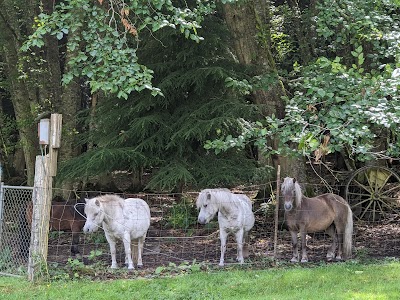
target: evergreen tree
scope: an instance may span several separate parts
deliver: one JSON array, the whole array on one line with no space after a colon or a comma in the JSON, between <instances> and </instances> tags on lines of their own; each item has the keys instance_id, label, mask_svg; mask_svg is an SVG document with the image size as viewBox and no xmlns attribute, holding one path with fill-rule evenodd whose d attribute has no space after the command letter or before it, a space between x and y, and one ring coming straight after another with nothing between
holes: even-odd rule
<instances>
[{"instance_id":1,"label":"evergreen tree","mask_svg":"<svg viewBox=\"0 0 400 300\"><path fill-rule=\"evenodd\" d=\"M251 70L237 64L229 51L228 34L220 18L216 15L207 17L200 34L206 39L197 44L171 29L165 29L145 38L138 56L142 59L141 63L154 70L154 84L161 89L163 96L152 96L150 92L132 93L127 100L112 98L99 104L95 114L95 130L81 135L83 143L93 142L96 146L80 156L67 162L61 169L62 178L81 177L119 170L134 172L141 169L152 170L152 177L145 188L153 190L171 190L185 186L198 187L225 186L254 181L256 173L260 170L257 166L256 154L251 152L251 148L242 149L232 149L218 155L203 148L206 140L239 131L241 118L253 121L259 114L257 108L246 101L246 95L233 88L246 83L246 73L250 76ZM231 87L227 87L227 80Z\"/></svg>"}]
</instances>

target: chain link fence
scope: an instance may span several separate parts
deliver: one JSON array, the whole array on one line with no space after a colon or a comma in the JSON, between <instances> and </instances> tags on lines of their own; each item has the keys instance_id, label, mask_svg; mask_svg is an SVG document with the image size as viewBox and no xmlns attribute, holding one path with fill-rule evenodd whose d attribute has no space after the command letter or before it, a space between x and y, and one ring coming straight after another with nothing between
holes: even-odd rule
<instances>
[{"instance_id":1,"label":"chain link fence","mask_svg":"<svg viewBox=\"0 0 400 300\"><path fill-rule=\"evenodd\" d=\"M20 187L1 185L0 188L0 272L3 273L13 275L26 274L27 260L29 255L30 229L26 220L26 206L29 201L32 201L32 197L33 187Z\"/></svg>"}]
</instances>

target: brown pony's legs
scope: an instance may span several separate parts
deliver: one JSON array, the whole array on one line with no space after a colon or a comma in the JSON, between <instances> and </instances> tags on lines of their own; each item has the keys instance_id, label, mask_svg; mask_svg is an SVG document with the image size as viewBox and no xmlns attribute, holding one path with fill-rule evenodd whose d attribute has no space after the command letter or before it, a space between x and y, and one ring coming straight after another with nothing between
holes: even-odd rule
<instances>
[{"instance_id":1,"label":"brown pony's legs","mask_svg":"<svg viewBox=\"0 0 400 300\"><path fill-rule=\"evenodd\" d=\"M145 237L140 237L132 241L132 260L137 263L137 267L139 268L143 267L142 257L144 245ZM127 257L125 262L126 264L127 262Z\"/></svg>"},{"instance_id":2,"label":"brown pony's legs","mask_svg":"<svg viewBox=\"0 0 400 300\"><path fill-rule=\"evenodd\" d=\"M336 257L337 260L342 260L343 256L343 235L342 233L338 234L340 233L337 234L338 241L338 245L339 245L338 249L338 253Z\"/></svg>"},{"instance_id":3,"label":"brown pony's legs","mask_svg":"<svg viewBox=\"0 0 400 300\"><path fill-rule=\"evenodd\" d=\"M132 258L133 262L138 262L138 254L139 250L138 252L139 243L138 239L133 239L132 242ZM125 260L125 264L129 263L128 262L126 257Z\"/></svg>"},{"instance_id":4,"label":"brown pony's legs","mask_svg":"<svg viewBox=\"0 0 400 300\"><path fill-rule=\"evenodd\" d=\"M78 246L80 242L80 233L81 233L84 222L83 220L75 220L70 223L71 225L72 239L71 250L71 254L74 256L80 253L78 247Z\"/></svg>"},{"instance_id":5,"label":"brown pony's legs","mask_svg":"<svg viewBox=\"0 0 400 300\"><path fill-rule=\"evenodd\" d=\"M249 256L249 236L248 231L244 231L243 238L243 258L248 258Z\"/></svg>"},{"instance_id":6,"label":"brown pony's legs","mask_svg":"<svg viewBox=\"0 0 400 300\"><path fill-rule=\"evenodd\" d=\"M338 237L337 233L336 235L336 230L334 225L333 224L326 229L326 233L332 238L332 242L331 246L328 250L327 255L327 260L330 261L334 259L335 257L335 253L337 245ZM341 254L340 243L339 244L339 248L338 259L341 259L339 258Z\"/></svg>"},{"instance_id":7,"label":"brown pony's legs","mask_svg":"<svg viewBox=\"0 0 400 300\"><path fill-rule=\"evenodd\" d=\"M338 260L342 260L343 256L343 252L344 234L344 228L337 226L336 229L336 233L338 244L338 252L336 258Z\"/></svg>"},{"instance_id":8,"label":"brown pony's legs","mask_svg":"<svg viewBox=\"0 0 400 300\"><path fill-rule=\"evenodd\" d=\"M301 262L303 263L308 262L307 251L307 242L306 237L307 233L304 229L300 229L301 241L302 251L302 255Z\"/></svg>"},{"instance_id":9,"label":"brown pony's legs","mask_svg":"<svg viewBox=\"0 0 400 300\"><path fill-rule=\"evenodd\" d=\"M297 231L290 231L291 237L292 242L293 256L291 260L291 262L298 262L299 260L298 246L297 235Z\"/></svg>"},{"instance_id":10,"label":"brown pony's legs","mask_svg":"<svg viewBox=\"0 0 400 300\"><path fill-rule=\"evenodd\" d=\"M145 238L145 236L141 237L139 237L138 240L137 256L137 264L138 268L141 267L143 267L142 258L144 244Z\"/></svg>"},{"instance_id":11,"label":"brown pony's legs","mask_svg":"<svg viewBox=\"0 0 400 300\"><path fill-rule=\"evenodd\" d=\"M80 253L78 248L79 242L79 232L72 232L72 239L71 250L71 254L74 256Z\"/></svg>"}]
</instances>

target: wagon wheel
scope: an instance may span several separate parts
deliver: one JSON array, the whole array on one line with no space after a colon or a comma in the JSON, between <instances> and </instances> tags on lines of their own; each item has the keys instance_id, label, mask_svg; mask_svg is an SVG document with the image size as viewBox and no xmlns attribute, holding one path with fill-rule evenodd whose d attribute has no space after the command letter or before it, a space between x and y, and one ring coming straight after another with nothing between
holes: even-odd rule
<instances>
[{"instance_id":1,"label":"wagon wheel","mask_svg":"<svg viewBox=\"0 0 400 300\"><path fill-rule=\"evenodd\" d=\"M346 198L350 205L353 211L353 215L360 220L369 220L374 222L380 219L389 213L398 213L400 210L400 177L392 170L384 167L368 166L356 170L351 176L346 185Z\"/></svg>"}]
</instances>

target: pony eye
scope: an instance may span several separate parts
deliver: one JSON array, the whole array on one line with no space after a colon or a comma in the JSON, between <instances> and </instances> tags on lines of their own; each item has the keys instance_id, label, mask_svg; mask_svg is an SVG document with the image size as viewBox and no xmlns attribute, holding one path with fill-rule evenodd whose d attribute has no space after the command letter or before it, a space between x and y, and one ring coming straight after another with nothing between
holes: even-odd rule
<instances>
[{"instance_id":1,"label":"pony eye","mask_svg":"<svg viewBox=\"0 0 400 300\"><path fill-rule=\"evenodd\" d=\"M94 217L97 217L98 213L96 213L95 212Z\"/></svg>"},{"instance_id":2,"label":"pony eye","mask_svg":"<svg viewBox=\"0 0 400 300\"><path fill-rule=\"evenodd\" d=\"M207 206L207 204L204 204L203 207L206 208Z\"/></svg>"}]
</instances>

